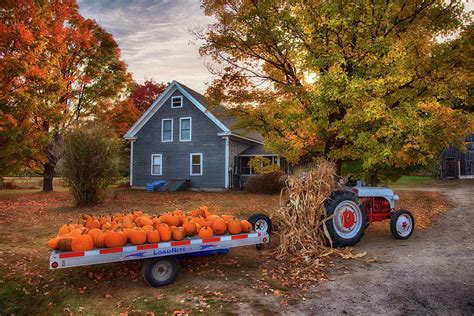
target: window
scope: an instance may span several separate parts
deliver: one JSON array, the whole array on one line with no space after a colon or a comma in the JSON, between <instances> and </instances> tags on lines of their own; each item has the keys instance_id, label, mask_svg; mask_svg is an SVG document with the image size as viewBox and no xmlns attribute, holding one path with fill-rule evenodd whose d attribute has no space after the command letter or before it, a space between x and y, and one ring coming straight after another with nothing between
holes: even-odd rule
<instances>
[{"instance_id":1,"label":"window","mask_svg":"<svg viewBox=\"0 0 474 316\"><path fill-rule=\"evenodd\" d=\"M172 142L173 140L173 120L171 119L163 119L162 122L162 126L161 141L164 142Z\"/></svg>"},{"instance_id":2,"label":"window","mask_svg":"<svg viewBox=\"0 0 474 316\"><path fill-rule=\"evenodd\" d=\"M186 117L184 118L180 118L180 127L179 125L180 136L179 140L182 141L191 141L192 135L192 118L190 117Z\"/></svg>"},{"instance_id":3,"label":"window","mask_svg":"<svg viewBox=\"0 0 474 316\"><path fill-rule=\"evenodd\" d=\"M152 154L151 157L151 175L162 175L162 155L160 154Z\"/></svg>"},{"instance_id":4,"label":"window","mask_svg":"<svg viewBox=\"0 0 474 316\"><path fill-rule=\"evenodd\" d=\"M183 97L181 96L174 96L172 97L171 98L171 108L182 108L183 106Z\"/></svg>"},{"instance_id":5,"label":"window","mask_svg":"<svg viewBox=\"0 0 474 316\"><path fill-rule=\"evenodd\" d=\"M202 175L203 173L203 157L202 153L191 153L190 156L190 174L191 176L196 175Z\"/></svg>"},{"instance_id":6,"label":"window","mask_svg":"<svg viewBox=\"0 0 474 316\"><path fill-rule=\"evenodd\" d=\"M241 170L241 174L244 175L251 175L251 167L249 164L251 157L241 157L241 164L240 162Z\"/></svg>"}]
</instances>

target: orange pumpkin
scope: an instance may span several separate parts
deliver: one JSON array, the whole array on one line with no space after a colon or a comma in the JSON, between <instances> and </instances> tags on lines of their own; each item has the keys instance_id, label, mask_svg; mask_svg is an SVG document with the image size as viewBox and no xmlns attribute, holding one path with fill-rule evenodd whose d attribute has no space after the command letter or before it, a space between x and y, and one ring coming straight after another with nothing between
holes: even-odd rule
<instances>
[{"instance_id":1,"label":"orange pumpkin","mask_svg":"<svg viewBox=\"0 0 474 316\"><path fill-rule=\"evenodd\" d=\"M181 215L183 215L183 212L181 210L177 209L173 211L172 214L180 216Z\"/></svg>"},{"instance_id":2,"label":"orange pumpkin","mask_svg":"<svg viewBox=\"0 0 474 316\"><path fill-rule=\"evenodd\" d=\"M211 226L213 231L215 234L220 235L225 234L225 233L227 230L227 225L223 219L219 218L213 221Z\"/></svg>"},{"instance_id":3,"label":"orange pumpkin","mask_svg":"<svg viewBox=\"0 0 474 316\"><path fill-rule=\"evenodd\" d=\"M136 227L136 224L132 222L124 222L122 226L123 226L124 230L126 228L132 228Z\"/></svg>"},{"instance_id":4,"label":"orange pumpkin","mask_svg":"<svg viewBox=\"0 0 474 316\"><path fill-rule=\"evenodd\" d=\"M127 241L130 241L130 236L131 232L135 229L129 228L125 228L124 230L123 228L123 233L126 235L127 239Z\"/></svg>"},{"instance_id":5,"label":"orange pumpkin","mask_svg":"<svg viewBox=\"0 0 474 316\"><path fill-rule=\"evenodd\" d=\"M227 222L228 222L233 219L235 219L235 217L231 215L222 215L221 217Z\"/></svg>"},{"instance_id":6,"label":"orange pumpkin","mask_svg":"<svg viewBox=\"0 0 474 316\"><path fill-rule=\"evenodd\" d=\"M55 237L49 240L48 245L51 249L56 250L54 249L58 249L58 243L60 239L60 237L58 236L56 237Z\"/></svg>"},{"instance_id":7,"label":"orange pumpkin","mask_svg":"<svg viewBox=\"0 0 474 316\"><path fill-rule=\"evenodd\" d=\"M173 226L171 227L172 235L173 239L177 241L179 241L185 238L186 236L186 232L184 228L183 227L179 227Z\"/></svg>"},{"instance_id":8,"label":"orange pumpkin","mask_svg":"<svg viewBox=\"0 0 474 316\"><path fill-rule=\"evenodd\" d=\"M216 215L210 215L206 217L206 221L211 222L212 222L218 219L222 219L218 216Z\"/></svg>"},{"instance_id":9,"label":"orange pumpkin","mask_svg":"<svg viewBox=\"0 0 474 316\"><path fill-rule=\"evenodd\" d=\"M65 235L61 235L58 241L57 249L65 251L70 251L71 249L71 245L73 237L69 234L63 234Z\"/></svg>"},{"instance_id":10,"label":"orange pumpkin","mask_svg":"<svg viewBox=\"0 0 474 316\"><path fill-rule=\"evenodd\" d=\"M196 228L196 224L192 221L186 221L183 225L183 227L186 232L187 236L191 236L195 235L197 231Z\"/></svg>"},{"instance_id":11,"label":"orange pumpkin","mask_svg":"<svg viewBox=\"0 0 474 316\"><path fill-rule=\"evenodd\" d=\"M150 231L154 229L154 226L152 225L146 225L141 228L143 231Z\"/></svg>"},{"instance_id":12,"label":"orange pumpkin","mask_svg":"<svg viewBox=\"0 0 474 316\"><path fill-rule=\"evenodd\" d=\"M172 233L170 228L167 224L163 223L158 226L158 230L160 234L160 240L163 241L167 241L171 240Z\"/></svg>"},{"instance_id":13,"label":"orange pumpkin","mask_svg":"<svg viewBox=\"0 0 474 316\"><path fill-rule=\"evenodd\" d=\"M139 226L143 227L144 226L151 225L152 227L154 223L153 220L148 217L142 216L138 222Z\"/></svg>"},{"instance_id":14,"label":"orange pumpkin","mask_svg":"<svg viewBox=\"0 0 474 316\"><path fill-rule=\"evenodd\" d=\"M251 232L252 230L252 224L246 220L241 220L242 232L247 233Z\"/></svg>"},{"instance_id":15,"label":"orange pumpkin","mask_svg":"<svg viewBox=\"0 0 474 316\"><path fill-rule=\"evenodd\" d=\"M201 228L201 225L197 223L194 223L196 227L196 232L199 232Z\"/></svg>"},{"instance_id":16,"label":"orange pumpkin","mask_svg":"<svg viewBox=\"0 0 474 316\"><path fill-rule=\"evenodd\" d=\"M130 231L130 242L134 245L140 245L146 243L147 239L147 232L142 230L137 229Z\"/></svg>"},{"instance_id":17,"label":"orange pumpkin","mask_svg":"<svg viewBox=\"0 0 474 316\"><path fill-rule=\"evenodd\" d=\"M66 224L65 224L61 226L59 230L59 234L60 236L63 235L68 234L70 231L69 226Z\"/></svg>"},{"instance_id":18,"label":"orange pumpkin","mask_svg":"<svg viewBox=\"0 0 474 316\"><path fill-rule=\"evenodd\" d=\"M111 230L112 228L112 224L109 222L105 222L107 223L102 224L101 229L104 230Z\"/></svg>"},{"instance_id":19,"label":"orange pumpkin","mask_svg":"<svg viewBox=\"0 0 474 316\"><path fill-rule=\"evenodd\" d=\"M156 243L160 242L160 234L158 230L147 231L147 239L148 243Z\"/></svg>"},{"instance_id":20,"label":"orange pumpkin","mask_svg":"<svg viewBox=\"0 0 474 316\"><path fill-rule=\"evenodd\" d=\"M180 223L180 216L172 213L167 216L166 215L165 222L170 226L178 226Z\"/></svg>"},{"instance_id":21,"label":"orange pumpkin","mask_svg":"<svg viewBox=\"0 0 474 316\"><path fill-rule=\"evenodd\" d=\"M95 219L88 219L86 222L86 228L90 229L99 228L101 227L101 225L99 221Z\"/></svg>"},{"instance_id":22,"label":"orange pumpkin","mask_svg":"<svg viewBox=\"0 0 474 316\"><path fill-rule=\"evenodd\" d=\"M198 217L193 220L193 221L201 226L201 227L206 226L206 222L207 223L205 219L201 217Z\"/></svg>"},{"instance_id":23,"label":"orange pumpkin","mask_svg":"<svg viewBox=\"0 0 474 316\"><path fill-rule=\"evenodd\" d=\"M108 248L112 248L121 247L125 245L127 241L127 237L126 234L120 231L110 231L105 234L104 240L105 238L105 243Z\"/></svg>"},{"instance_id":24,"label":"orange pumpkin","mask_svg":"<svg viewBox=\"0 0 474 316\"><path fill-rule=\"evenodd\" d=\"M83 234L78 236L74 236L71 243L71 250L75 252L93 250L94 246L93 240L91 236L87 234Z\"/></svg>"},{"instance_id":25,"label":"orange pumpkin","mask_svg":"<svg viewBox=\"0 0 474 316\"><path fill-rule=\"evenodd\" d=\"M100 248L102 248L106 247L105 238L105 233L101 231L93 237L93 242L95 247Z\"/></svg>"},{"instance_id":26,"label":"orange pumpkin","mask_svg":"<svg viewBox=\"0 0 474 316\"><path fill-rule=\"evenodd\" d=\"M94 229L90 229L88 232L89 235L93 238L98 234L102 232L101 230L97 228L92 228Z\"/></svg>"},{"instance_id":27,"label":"orange pumpkin","mask_svg":"<svg viewBox=\"0 0 474 316\"><path fill-rule=\"evenodd\" d=\"M230 220L227 226L228 230L230 234L240 234L242 231L242 226L240 221L236 219L231 219L233 220Z\"/></svg>"},{"instance_id":28,"label":"orange pumpkin","mask_svg":"<svg viewBox=\"0 0 474 316\"><path fill-rule=\"evenodd\" d=\"M208 238L212 237L214 233L213 232L212 228L205 226L206 227L202 227L199 231L199 237L202 239Z\"/></svg>"},{"instance_id":29,"label":"orange pumpkin","mask_svg":"<svg viewBox=\"0 0 474 316\"><path fill-rule=\"evenodd\" d=\"M71 229L70 234L74 237L76 237L82 235L84 231L84 229L77 228L72 230Z\"/></svg>"}]
</instances>

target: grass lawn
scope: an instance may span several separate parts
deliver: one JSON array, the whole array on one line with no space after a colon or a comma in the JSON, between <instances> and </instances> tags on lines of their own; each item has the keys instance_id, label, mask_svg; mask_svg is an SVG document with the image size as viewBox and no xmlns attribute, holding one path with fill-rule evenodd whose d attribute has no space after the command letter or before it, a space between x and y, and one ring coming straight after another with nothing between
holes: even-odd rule
<instances>
[{"instance_id":1,"label":"grass lawn","mask_svg":"<svg viewBox=\"0 0 474 316\"><path fill-rule=\"evenodd\" d=\"M193 313L216 314L236 314L244 312L254 314L273 314L280 311L280 298L271 294L286 289L268 275L264 264L272 260L268 250L256 251L254 247L233 249L225 256L185 259L181 261L181 271L176 284L158 289L148 287L141 277L141 263L137 261L49 271L49 251L46 245L49 238L55 235L60 225L75 219L82 213L96 214L100 213L123 212L139 209L149 213L160 213L178 208L186 211L206 204L212 212L218 214L232 214L243 219L254 213L265 212L279 206L279 196L260 195L241 192L225 192L219 193L199 192L149 193L144 191L125 189L113 189L109 191L105 204L90 208L78 208L73 205L72 196L66 192L43 193L19 190L0 191L0 223L3 230L3 237L0 242L0 314L37 314L44 315L59 314L116 315L120 313L141 314L151 311L161 314L184 310ZM433 192L400 191L401 201L400 206L414 210L420 228L426 227L447 205L441 195ZM273 246L278 242L273 237Z\"/></svg>"},{"instance_id":2,"label":"grass lawn","mask_svg":"<svg viewBox=\"0 0 474 316\"><path fill-rule=\"evenodd\" d=\"M437 182L437 179L433 177L425 176L402 176L401 178L394 182L390 181L388 182L388 186L398 187L403 186L427 185L432 184Z\"/></svg>"}]
</instances>

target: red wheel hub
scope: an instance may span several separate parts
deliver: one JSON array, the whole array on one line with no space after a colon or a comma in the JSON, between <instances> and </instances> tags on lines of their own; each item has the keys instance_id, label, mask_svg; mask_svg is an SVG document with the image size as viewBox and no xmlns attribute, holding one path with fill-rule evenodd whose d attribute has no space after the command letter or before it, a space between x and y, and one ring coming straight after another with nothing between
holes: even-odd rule
<instances>
[{"instance_id":1,"label":"red wheel hub","mask_svg":"<svg viewBox=\"0 0 474 316\"><path fill-rule=\"evenodd\" d=\"M349 228L353 226L355 222L355 216L352 212L347 209L342 213L342 223L345 228Z\"/></svg>"}]
</instances>

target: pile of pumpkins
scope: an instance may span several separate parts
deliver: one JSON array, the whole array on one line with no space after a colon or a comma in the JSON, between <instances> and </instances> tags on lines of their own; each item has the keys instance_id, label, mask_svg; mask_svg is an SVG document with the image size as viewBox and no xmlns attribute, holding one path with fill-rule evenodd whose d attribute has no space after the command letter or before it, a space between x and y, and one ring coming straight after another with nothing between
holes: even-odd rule
<instances>
[{"instance_id":1,"label":"pile of pumpkins","mask_svg":"<svg viewBox=\"0 0 474 316\"><path fill-rule=\"evenodd\" d=\"M103 216L82 215L76 224L65 224L60 227L57 236L49 240L48 245L51 249L57 249L65 251L85 251L97 248L112 248L121 247L128 243L135 245L173 240L178 241L182 240L186 237L192 237L196 235L203 239L212 237L213 235L236 234L252 232L252 224L245 220L240 220L230 215L211 215L206 206L185 213L180 210L176 210L157 216L152 216L138 210L127 214L119 213Z\"/></svg>"}]
</instances>

